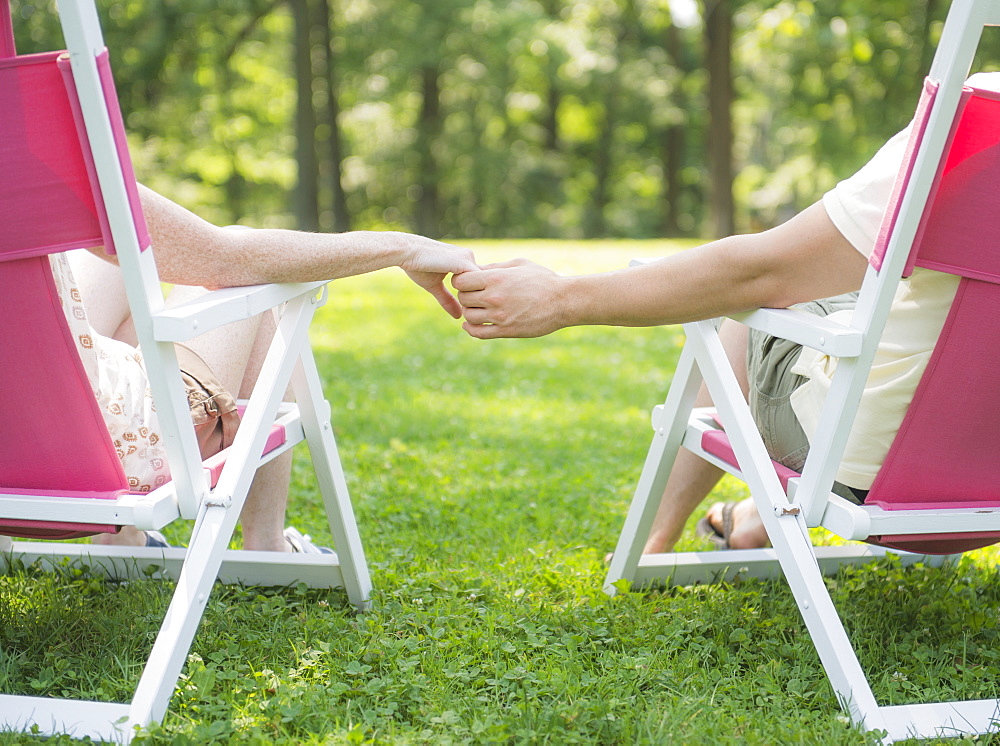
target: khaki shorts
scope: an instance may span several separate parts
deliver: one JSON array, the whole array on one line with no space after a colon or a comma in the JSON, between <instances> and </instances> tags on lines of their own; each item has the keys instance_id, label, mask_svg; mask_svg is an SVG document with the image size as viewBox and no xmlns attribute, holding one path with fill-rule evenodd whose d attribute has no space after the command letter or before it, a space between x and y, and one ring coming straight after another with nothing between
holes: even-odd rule
<instances>
[{"instance_id":1,"label":"khaki shorts","mask_svg":"<svg viewBox=\"0 0 1000 746\"><path fill-rule=\"evenodd\" d=\"M185 386L192 420L194 424L202 458L207 458L230 446L240 423L236 400L220 383L206 362L190 348L177 344L175 350Z\"/></svg>"},{"instance_id":2,"label":"khaki shorts","mask_svg":"<svg viewBox=\"0 0 1000 746\"><path fill-rule=\"evenodd\" d=\"M748 397L751 413L772 459L795 471L802 471L809 449L809 442L791 406L790 397L807 379L791 372L802 349L801 345L751 328L748 339L747 366L749 388ZM858 293L850 293L832 298L800 304L793 307L823 317L841 310L851 310L855 307ZM859 500L858 493L836 482L833 491L855 502Z\"/></svg>"}]
</instances>

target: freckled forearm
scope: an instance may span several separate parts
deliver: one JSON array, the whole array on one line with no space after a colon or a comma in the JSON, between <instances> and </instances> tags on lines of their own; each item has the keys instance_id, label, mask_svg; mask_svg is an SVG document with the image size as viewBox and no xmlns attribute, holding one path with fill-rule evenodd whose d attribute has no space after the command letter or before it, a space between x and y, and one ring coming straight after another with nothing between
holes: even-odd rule
<instances>
[{"instance_id":1,"label":"freckled forearm","mask_svg":"<svg viewBox=\"0 0 1000 746\"><path fill-rule=\"evenodd\" d=\"M376 270L400 264L406 256L406 247L400 233L360 231L340 234L310 233L276 229L227 229L214 226L150 190L143 188L141 194L158 269L163 280L171 283L217 287L250 285L272 282L299 282L334 279Z\"/></svg>"},{"instance_id":2,"label":"freckled forearm","mask_svg":"<svg viewBox=\"0 0 1000 746\"><path fill-rule=\"evenodd\" d=\"M753 239L749 236L737 236L673 255L657 262L597 275L563 278L566 284L559 294L565 298L563 326L587 324L593 325L644 326L679 323L708 318L758 307L765 297L758 267L752 262L741 261L741 245Z\"/></svg>"},{"instance_id":3,"label":"freckled forearm","mask_svg":"<svg viewBox=\"0 0 1000 746\"><path fill-rule=\"evenodd\" d=\"M389 235L360 232L337 234L316 234L279 230L227 231L223 229L223 234L202 258L193 257L185 273L192 279L211 277L218 286L237 286L278 282L302 282L328 280L365 273L401 264L406 252Z\"/></svg>"},{"instance_id":4,"label":"freckled forearm","mask_svg":"<svg viewBox=\"0 0 1000 746\"><path fill-rule=\"evenodd\" d=\"M782 308L800 302L837 295L860 288L868 262L838 231L819 202L784 224L764 233L732 236L666 258L660 261L605 274L566 279L573 285L566 290L568 324L603 324L639 326L679 323L716 317L762 307Z\"/></svg>"}]
</instances>

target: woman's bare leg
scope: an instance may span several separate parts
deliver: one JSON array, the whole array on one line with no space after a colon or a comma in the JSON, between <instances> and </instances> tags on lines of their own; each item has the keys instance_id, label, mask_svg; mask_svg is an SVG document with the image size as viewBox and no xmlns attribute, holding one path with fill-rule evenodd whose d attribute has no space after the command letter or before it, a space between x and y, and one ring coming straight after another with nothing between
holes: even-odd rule
<instances>
[{"instance_id":1,"label":"woman's bare leg","mask_svg":"<svg viewBox=\"0 0 1000 746\"><path fill-rule=\"evenodd\" d=\"M244 547L250 549L287 552L292 550L283 535L293 455L290 449L259 469L247 497L241 516ZM261 318L255 340L250 352L239 389L239 398L249 398L255 385L276 328L274 316L266 312Z\"/></svg>"},{"instance_id":2,"label":"woman's bare leg","mask_svg":"<svg viewBox=\"0 0 1000 746\"><path fill-rule=\"evenodd\" d=\"M118 267L97 257L87 250L81 249L66 253L76 285L79 288L90 326L100 335L122 340L134 345L134 331L132 331L131 314L126 295L123 275ZM119 331L124 328L130 330L124 337L119 336Z\"/></svg>"},{"instance_id":3,"label":"woman's bare leg","mask_svg":"<svg viewBox=\"0 0 1000 746\"><path fill-rule=\"evenodd\" d=\"M208 365L227 391L238 392L239 397L248 397L257 379L276 326L270 312L252 319L223 327L191 340L188 344ZM268 551L290 551L283 534L292 456L290 451L264 465L256 474L241 515L244 549ZM168 298L168 306L183 302L204 293L204 289L176 286Z\"/></svg>"}]
</instances>

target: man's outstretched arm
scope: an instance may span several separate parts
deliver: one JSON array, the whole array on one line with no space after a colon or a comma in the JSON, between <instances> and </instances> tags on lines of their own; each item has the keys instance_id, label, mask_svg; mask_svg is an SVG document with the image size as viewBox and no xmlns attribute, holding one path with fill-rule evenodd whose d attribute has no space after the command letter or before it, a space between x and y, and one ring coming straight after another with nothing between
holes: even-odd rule
<instances>
[{"instance_id":1,"label":"man's outstretched arm","mask_svg":"<svg viewBox=\"0 0 1000 746\"><path fill-rule=\"evenodd\" d=\"M798 302L832 296L859 289L868 263L834 226L821 203L817 203L786 223L763 233L730 237L647 264L600 274L564 277L534 263L518 260L455 276L452 283L465 310L465 330L476 338L537 337L571 325L649 326L699 320L762 307L783 308Z\"/></svg>"},{"instance_id":2,"label":"man's outstretched arm","mask_svg":"<svg viewBox=\"0 0 1000 746\"><path fill-rule=\"evenodd\" d=\"M150 232L158 271L165 282L213 288L279 282L301 282L336 279L395 266L401 266L415 282L429 291L452 316L459 318L462 312L455 298L443 285L445 275L478 269L471 251L416 235L398 232L377 232L359 231L336 234L312 233L278 229L233 230L215 226L140 184L142 206Z\"/></svg>"}]
</instances>

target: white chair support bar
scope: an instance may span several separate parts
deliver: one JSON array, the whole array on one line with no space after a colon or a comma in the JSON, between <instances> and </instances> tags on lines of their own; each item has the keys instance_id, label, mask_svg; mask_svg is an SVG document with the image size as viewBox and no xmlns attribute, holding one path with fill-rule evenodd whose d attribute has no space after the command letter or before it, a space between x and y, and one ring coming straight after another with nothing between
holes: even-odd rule
<instances>
[{"instance_id":1,"label":"white chair support bar","mask_svg":"<svg viewBox=\"0 0 1000 746\"><path fill-rule=\"evenodd\" d=\"M128 704L88 702L60 699L0 694L0 732L11 731L31 732L32 726L37 726L39 736L50 736L67 734L80 739L88 737L97 741L117 744L128 743L131 739L131 732L116 726L117 722L127 720L131 708Z\"/></svg>"},{"instance_id":2,"label":"white chair support bar","mask_svg":"<svg viewBox=\"0 0 1000 746\"><path fill-rule=\"evenodd\" d=\"M150 577L178 580L187 552L186 548L125 547L89 544L55 544L48 542L15 541L10 551L0 552L0 567L7 568L13 559L28 565L38 562L45 568L55 568L65 560L86 564L92 572L114 580L144 579ZM222 583L282 587L303 583L312 588L335 588L344 586L337 554L299 554L238 550L225 550L217 579Z\"/></svg>"},{"instance_id":3,"label":"white chair support bar","mask_svg":"<svg viewBox=\"0 0 1000 746\"><path fill-rule=\"evenodd\" d=\"M731 317L747 326L797 343L835 357L848 358L860 354L863 338L860 331L843 325L824 317L819 317L797 309L760 309L743 314L733 314Z\"/></svg>"},{"instance_id":4,"label":"white chair support bar","mask_svg":"<svg viewBox=\"0 0 1000 746\"><path fill-rule=\"evenodd\" d=\"M644 555L640 560L633 582L635 588L663 585L691 585L733 581L739 578L754 578L764 580L779 580L783 575L775 549L755 549L672 553ZM915 554L892 552L882 547L854 544L849 545L816 547L816 557L823 575L833 575L843 567L863 565L889 554L897 554L904 565L919 563L939 563L941 558Z\"/></svg>"},{"instance_id":5,"label":"white chair support bar","mask_svg":"<svg viewBox=\"0 0 1000 746\"><path fill-rule=\"evenodd\" d=\"M222 326L247 319L281 305L305 294L315 294L317 307L325 302L325 282L296 283L220 289L191 301L153 314L154 335L159 341L182 342Z\"/></svg>"}]
</instances>

